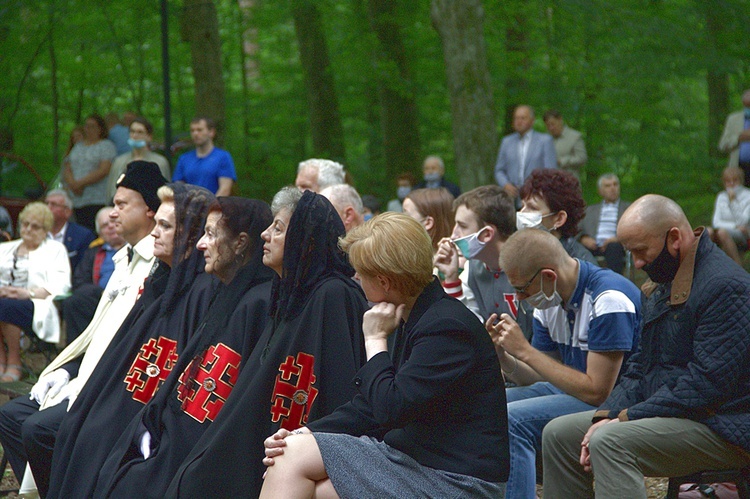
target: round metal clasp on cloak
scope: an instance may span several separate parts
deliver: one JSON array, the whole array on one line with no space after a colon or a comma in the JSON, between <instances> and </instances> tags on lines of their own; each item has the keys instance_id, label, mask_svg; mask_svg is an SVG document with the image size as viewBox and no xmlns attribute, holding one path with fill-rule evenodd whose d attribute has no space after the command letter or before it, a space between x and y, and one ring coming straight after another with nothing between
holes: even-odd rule
<instances>
[{"instance_id":1,"label":"round metal clasp on cloak","mask_svg":"<svg viewBox=\"0 0 750 499\"><path fill-rule=\"evenodd\" d=\"M298 390L293 394L292 399L292 401L297 404L299 405L303 405L307 403L308 399L308 394L306 391L302 390Z\"/></svg>"}]
</instances>

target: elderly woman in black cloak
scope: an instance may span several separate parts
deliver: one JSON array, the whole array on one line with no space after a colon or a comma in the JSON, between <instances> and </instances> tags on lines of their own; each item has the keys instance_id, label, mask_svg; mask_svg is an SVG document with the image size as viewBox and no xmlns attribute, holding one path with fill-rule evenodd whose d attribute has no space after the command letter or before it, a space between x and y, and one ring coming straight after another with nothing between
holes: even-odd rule
<instances>
[{"instance_id":1,"label":"elderly woman in black cloak","mask_svg":"<svg viewBox=\"0 0 750 499\"><path fill-rule=\"evenodd\" d=\"M141 297L113 338L94 371L61 424L53 454L45 464L52 467L52 475L48 493L44 473L31 463L40 494L50 497L72 497L89 495L101 463L128 424L157 391L168 375L205 314L216 283L213 277L204 273L204 257L195 247L202 234L210 206L216 201L214 195L204 188L179 182L162 186L157 193L162 202L154 217L156 225L151 234L155 239L154 254L158 259L158 266L147 280ZM71 486L70 490L61 489L63 482Z\"/></svg>"},{"instance_id":2,"label":"elderly woman in black cloak","mask_svg":"<svg viewBox=\"0 0 750 499\"><path fill-rule=\"evenodd\" d=\"M508 431L504 385L492 342L479 321L463 304L447 295L432 274L432 246L428 234L418 222L404 214L384 213L347 233L340 246L347 251L368 299L376 304L364 314L363 329L367 362L356 374L357 396L327 416L290 432L282 428L265 441L268 471L260 498L292 498L473 497L501 497L509 468ZM393 335L393 347L387 350L388 338Z\"/></svg>"},{"instance_id":3,"label":"elderly woman in black cloak","mask_svg":"<svg viewBox=\"0 0 750 499\"><path fill-rule=\"evenodd\" d=\"M263 438L280 427L292 429L328 414L354 394L353 376L364 360L360 319L367 305L360 287L351 278L354 272L338 245L338 238L345 233L340 217L327 199L310 191L303 193L294 188L283 188L274 198L272 205L274 220L263 234L263 263L276 273L273 284L270 321L240 375L236 386L222 410L178 468L159 466L145 472L146 464L160 452L158 445L152 447L153 457L121 467L119 457L115 459L116 472L105 476L103 469L96 495L155 497L253 497L258 495L262 484ZM185 433L171 436L172 439L185 438Z\"/></svg>"},{"instance_id":4,"label":"elderly woman in black cloak","mask_svg":"<svg viewBox=\"0 0 750 499\"><path fill-rule=\"evenodd\" d=\"M273 272L262 264L263 244L260 234L272 219L270 207L262 201L231 197L220 197L209 213L204 234L196 246L203 251L206 262L206 272L216 275L221 282L198 331L182 353L171 373L158 393L132 421L111 451L100 472L100 486L107 486L113 475L122 476L121 487L132 487L129 492L113 492L115 496L161 497L169 479L197 440L211 424L221 410L261 333L267 322ZM103 492L94 494L94 489L81 490L74 477L66 477L60 488L60 497L76 496L81 491L86 496L102 496Z\"/></svg>"}]
</instances>

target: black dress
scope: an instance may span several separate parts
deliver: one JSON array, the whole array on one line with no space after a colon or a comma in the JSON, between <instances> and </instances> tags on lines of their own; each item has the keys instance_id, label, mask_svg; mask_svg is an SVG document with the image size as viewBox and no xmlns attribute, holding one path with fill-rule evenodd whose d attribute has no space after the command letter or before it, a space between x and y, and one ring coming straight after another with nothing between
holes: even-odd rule
<instances>
[{"instance_id":1,"label":"black dress","mask_svg":"<svg viewBox=\"0 0 750 499\"><path fill-rule=\"evenodd\" d=\"M169 485L170 475L147 477L159 481L166 479L169 486L153 496L176 497L202 497L208 493L213 497L256 497L262 485L263 465L263 440L281 427L293 429L326 415L354 396L352 378L365 359L361 327L362 316L367 306L361 288L351 279L353 272L338 244L338 237L344 234L344 228L337 213L325 198L308 191L299 202L287 229L284 258L284 277L274 279L273 320L260 339L223 411L198 442L179 468ZM118 487L109 490L121 497L136 489L125 490Z\"/></svg>"},{"instance_id":2,"label":"black dress","mask_svg":"<svg viewBox=\"0 0 750 499\"><path fill-rule=\"evenodd\" d=\"M141 298L118 330L92 374L62 422L58 433L52 458L49 491L39 482L39 492L49 497L87 497L91 494L101 464L124 429L164 383L189 340L198 328L219 280L203 272L205 264L202 254L194 248L202 232L209 206L215 197L204 189L179 183L172 185L175 195L175 214L178 221L174 244L176 266L173 270L162 264L148 280Z\"/></svg>"}]
</instances>

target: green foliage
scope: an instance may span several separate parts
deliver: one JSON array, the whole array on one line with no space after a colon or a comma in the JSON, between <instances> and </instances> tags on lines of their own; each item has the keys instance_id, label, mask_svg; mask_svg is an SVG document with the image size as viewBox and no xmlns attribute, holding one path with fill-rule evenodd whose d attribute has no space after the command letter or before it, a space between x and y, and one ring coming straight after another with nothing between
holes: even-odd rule
<instances>
[{"instance_id":1,"label":"green foliage","mask_svg":"<svg viewBox=\"0 0 750 499\"><path fill-rule=\"evenodd\" d=\"M710 158L707 71L727 74L729 109L739 108L739 93L750 84L746 28L750 23L750 13L744 0L509 0L501 2L486 0L484 24L499 134L503 134L507 107L525 102L537 108L537 129L544 130L540 115L548 108L561 109L569 125L585 133L590 159L583 182L585 198L596 201L595 179L602 173L615 170L622 178L624 196L631 199L648 192L658 192L679 200L695 224L708 223L724 160ZM60 113L60 158L66 149L69 131L89 113L134 110L154 121L157 142L164 138L159 2L148 0L8 0L0 4L0 124L12 127L15 138L14 152L28 159L48 180L55 175L53 139L50 42L56 55ZM215 0L221 25L227 105L224 144L236 159L241 194L267 199L281 186L293 181L297 163L310 155L311 145L304 82L298 56L290 0L272 1L253 0L251 10L242 13L237 0ZM395 186L385 173L376 78L380 71L392 74L395 69L373 63L377 42L368 22L365 2L358 0L321 0L317 3L324 23L346 141L346 163L361 193L374 193L384 201L395 196ZM408 2L401 0L394 16L403 37L414 88L402 89L416 95L422 150L445 157L449 178L455 181L450 107L440 40L431 25L429 1ZM189 46L180 39L177 20L181 2L169 0L172 130L186 134L195 106ZM252 31L246 38L258 49L249 57L256 70L243 79L243 32ZM710 14L719 25L713 34L706 28Z\"/></svg>"}]
</instances>

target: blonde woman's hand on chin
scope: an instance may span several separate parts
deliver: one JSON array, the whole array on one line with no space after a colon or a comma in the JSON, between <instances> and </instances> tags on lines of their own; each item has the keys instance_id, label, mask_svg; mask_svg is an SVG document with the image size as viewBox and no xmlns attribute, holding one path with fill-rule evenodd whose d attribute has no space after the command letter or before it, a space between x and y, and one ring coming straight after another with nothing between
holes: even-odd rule
<instances>
[{"instance_id":1,"label":"blonde woman's hand on chin","mask_svg":"<svg viewBox=\"0 0 750 499\"><path fill-rule=\"evenodd\" d=\"M397 305L385 302L381 302L376 304L364 314L362 326L366 352L368 360L378 353L387 351L387 338L394 332L401 322L405 309L405 304Z\"/></svg>"}]
</instances>

